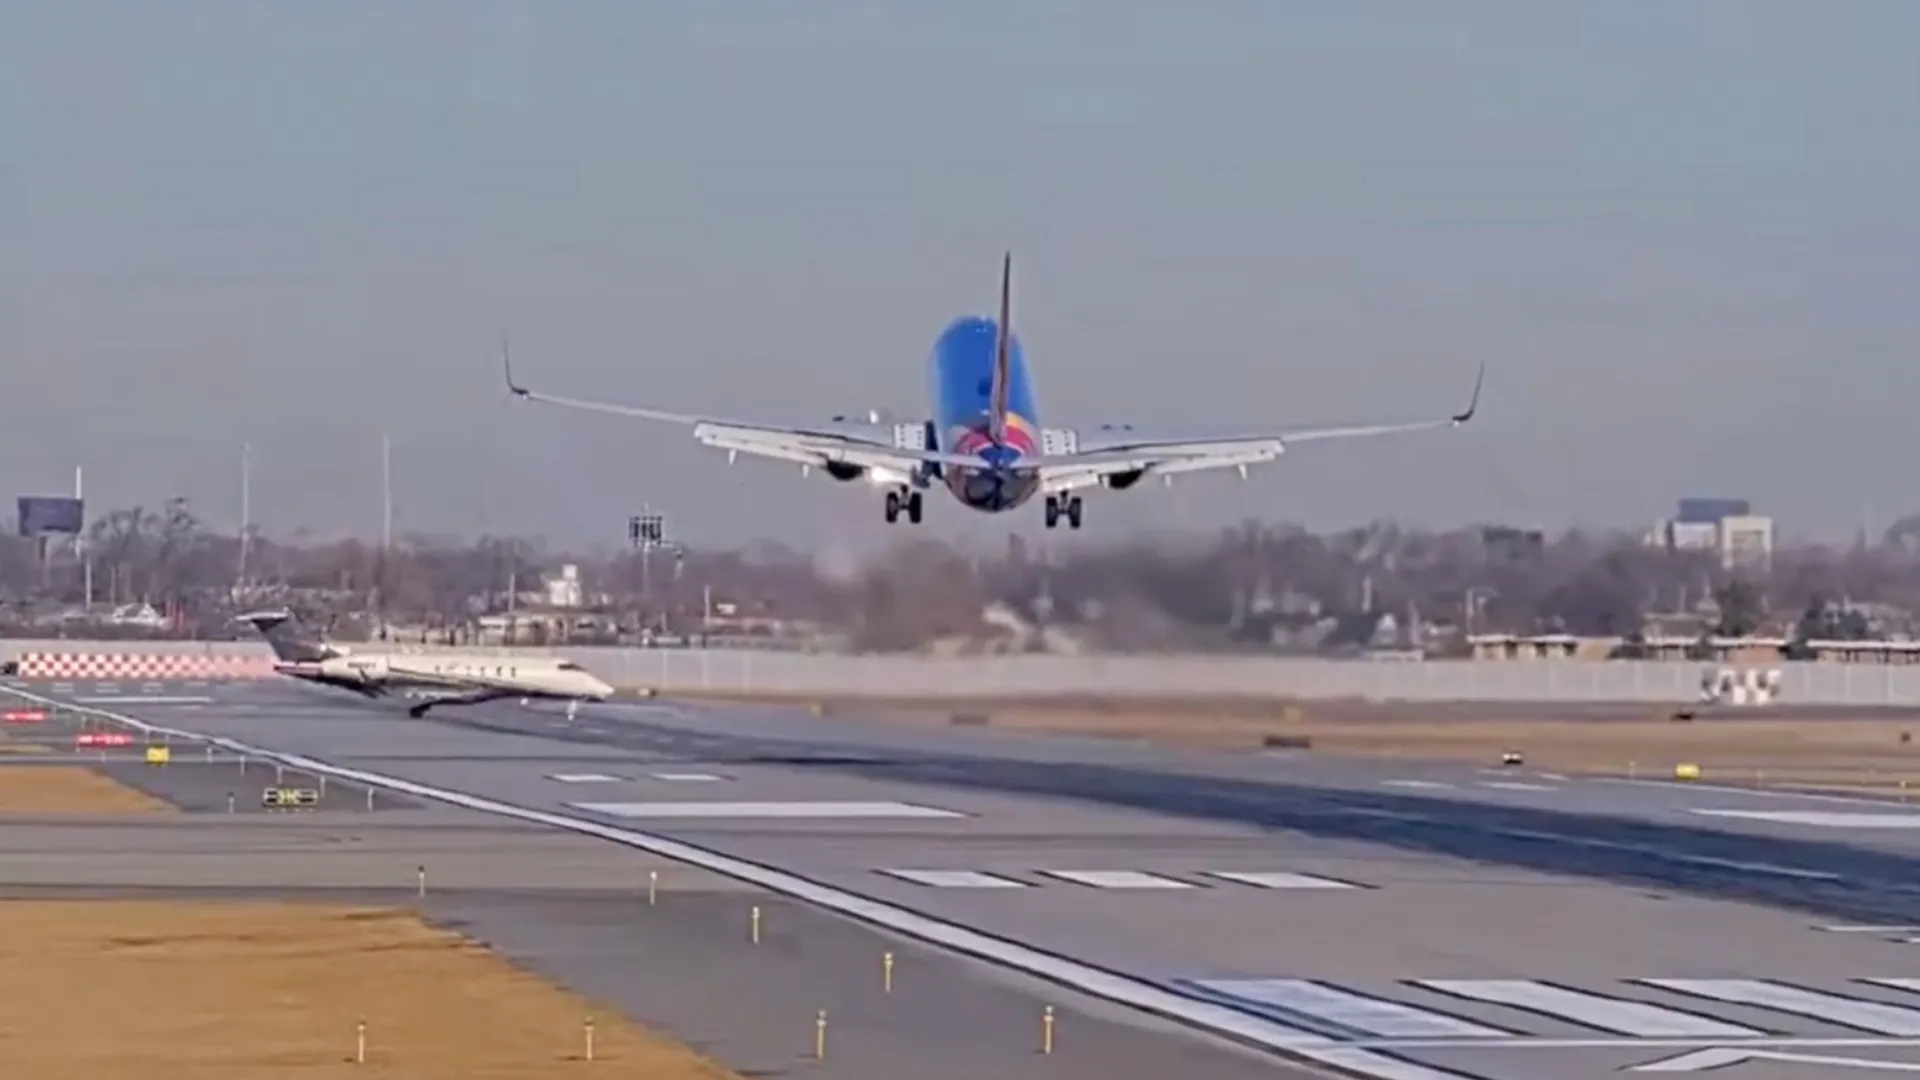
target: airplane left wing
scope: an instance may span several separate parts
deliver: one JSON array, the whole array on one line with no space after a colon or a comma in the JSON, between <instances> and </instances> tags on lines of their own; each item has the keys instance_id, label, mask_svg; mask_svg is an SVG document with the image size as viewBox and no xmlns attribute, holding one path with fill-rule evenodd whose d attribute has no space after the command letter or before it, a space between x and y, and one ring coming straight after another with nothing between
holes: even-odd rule
<instances>
[{"instance_id":1,"label":"airplane left wing","mask_svg":"<svg viewBox=\"0 0 1920 1080\"><path fill-rule=\"evenodd\" d=\"M1123 437L1116 440L1103 439L1081 449L1076 442L1076 452L1043 456L1032 462L1042 471L1042 488L1053 493L1094 485L1112 476L1149 473L1165 476L1227 468L1242 468L1274 461L1294 444L1376 436L1457 427L1470 421L1476 413L1485 373L1484 363L1478 370L1469 404L1463 411L1439 419L1325 427L1221 438L1139 440Z\"/></svg>"},{"instance_id":2,"label":"airplane left wing","mask_svg":"<svg viewBox=\"0 0 1920 1080\"><path fill-rule=\"evenodd\" d=\"M715 448L818 467L841 464L908 475L927 464L990 469L986 461L974 455L947 453L927 445L924 423L889 424L837 422L830 427L767 425L643 407L550 395L530 390L514 382L510 358L502 349L508 391L517 398L559 406L692 427L695 440Z\"/></svg>"}]
</instances>

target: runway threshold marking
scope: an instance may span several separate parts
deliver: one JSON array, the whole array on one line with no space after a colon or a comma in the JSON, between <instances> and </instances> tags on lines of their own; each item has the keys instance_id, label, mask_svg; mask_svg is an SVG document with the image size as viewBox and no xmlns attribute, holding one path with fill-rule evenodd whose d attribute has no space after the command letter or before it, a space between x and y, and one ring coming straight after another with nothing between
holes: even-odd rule
<instances>
[{"instance_id":1,"label":"runway threshold marking","mask_svg":"<svg viewBox=\"0 0 1920 1080\"><path fill-rule=\"evenodd\" d=\"M1138 1009L1259 1048L1380 1080L1460 1080L1461 1074L1416 1063L1275 1022L1221 1004L1203 1001L1160 985L817 882L790 872L671 838L508 803L251 744L234 739L156 725L119 713L95 710L96 714L141 731L206 743L301 770L507 818L541 824L605 840L719 874L955 952L1000 965L1105 1000ZM50 705L59 702L18 691L18 695Z\"/></svg>"},{"instance_id":2,"label":"runway threshold marking","mask_svg":"<svg viewBox=\"0 0 1920 1080\"><path fill-rule=\"evenodd\" d=\"M880 873L918 884L938 888L991 889L1020 889L1030 887L1026 883L984 872L965 870L945 870L883 869Z\"/></svg>"},{"instance_id":3,"label":"runway threshold marking","mask_svg":"<svg viewBox=\"0 0 1920 1080\"><path fill-rule=\"evenodd\" d=\"M1044 875L1077 884L1100 889L1123 890L1155 889L1164 890L1182 890L1198 888L1196 884L1146 872L1127 870L1041 870Z\"/></svg>"}]
</instances>

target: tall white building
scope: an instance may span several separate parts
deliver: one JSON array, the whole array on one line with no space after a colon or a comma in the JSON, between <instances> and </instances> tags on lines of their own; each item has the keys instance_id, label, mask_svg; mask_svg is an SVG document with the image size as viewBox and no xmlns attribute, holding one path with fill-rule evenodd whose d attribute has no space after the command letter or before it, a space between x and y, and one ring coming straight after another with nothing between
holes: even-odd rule
<instances>
[{"instance_id":1,"label":"tall white building","mask_svg":"<svg viewBox=\"0 0 1920 1080\"><path fill-rule=\"evenodd\" d=\"M1679 551L1714 552L1726 569L1745 569L1765 572L1770 568L1774 542L1774 523L1770 517L1741 512L1702 520L1697 514L1659 521L1645 536L1647 546Z\"/></svg>"}]
</instances>

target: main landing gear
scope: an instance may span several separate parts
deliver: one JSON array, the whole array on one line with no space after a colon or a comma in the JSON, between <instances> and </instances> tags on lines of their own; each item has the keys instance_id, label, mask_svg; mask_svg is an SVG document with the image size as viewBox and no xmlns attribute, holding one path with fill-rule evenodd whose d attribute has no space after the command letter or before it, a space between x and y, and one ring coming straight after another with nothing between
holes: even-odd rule
<instances>
[{"instance_id":1,"label":"main landing gear","mask_svg":"<svg viewBox=\"0 0 1920 1080\"><path fill-rule=\"evenodd\" d=\"M904 510L910 524L921 524L923 508L922 493L917 491L889 491L885 497L885 521L890 524L895 523Z\"/></svg>"},{"instance_id":2,"label":"main landing gear","mask_svg":"<svg viewBox=\"0 0 1920 1080\"><path fill-rule=\"evenodd\" d=\"M1045 526L1049 529L1056 528L1064 515L1070 529L1078 530L1082 523L1082 499L1078 496L1060 496L1048 495L1045 504Z\"/></svg>"}]
</instances>

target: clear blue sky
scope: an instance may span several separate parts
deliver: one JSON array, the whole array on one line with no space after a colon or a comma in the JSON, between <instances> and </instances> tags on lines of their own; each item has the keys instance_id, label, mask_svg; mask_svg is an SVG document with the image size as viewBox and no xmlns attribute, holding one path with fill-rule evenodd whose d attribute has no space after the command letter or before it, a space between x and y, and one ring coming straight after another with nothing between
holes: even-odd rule
<instances>
[{"instance_id":1,"label":"clear blue sky","mask_svg":"<svg viewBox=\"0 0 1920 1080\"><path fill-rule=\"evenodd\" d=\"M1920 454L1920 6L1908 3L1342 3L972 0L968 3L481 2L47 0L0 5L0 492L59 490L84 462L91 498L114 504L185 492L218 524L237 519L239 446L254 446L254 515L272 527L378 530L378 432L392 429L400 528L541 530L562 539L618 541L628 509L649 498L696 541L782 535L802 545L882 542L878 494L770 464L728 465L679 429L507 405L497 383L496 338L510 330L522 376L549 389L757 419L802 421L873 406L923 411L925 352L949 316L992 306L999 251L1016 251L1016 312L1049 424L1134 421L1210 432L1424 414L1456 408L1480 359L1491 365L1483 426L1450 435L1303 450L1257 475L1094 495L1090 535L1254 516L1326 525L1390 515L1437 523L1492 517L1548 524L1652 519L1682 493L1747 495L1791 530L1848 534L1860 517L1920 508L1910 477ZM1038 527L1039 511L989 518L940 499L929 520L975 540Z\"/></svg>"}]
</instances>

